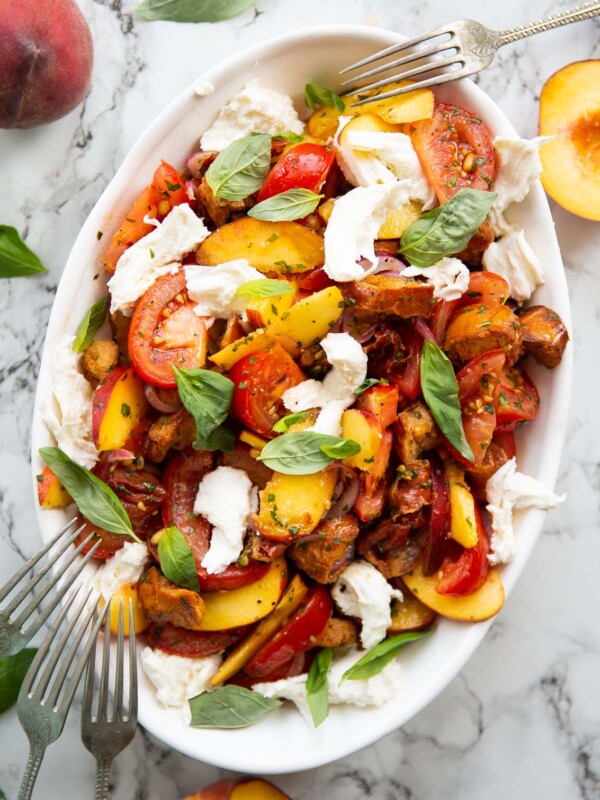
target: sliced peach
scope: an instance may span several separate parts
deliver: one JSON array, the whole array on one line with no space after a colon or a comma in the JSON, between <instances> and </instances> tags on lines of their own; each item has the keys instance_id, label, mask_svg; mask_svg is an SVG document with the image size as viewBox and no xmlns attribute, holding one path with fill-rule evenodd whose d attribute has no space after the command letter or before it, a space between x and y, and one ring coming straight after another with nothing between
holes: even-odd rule
<instances>
[{"instance_id":1,"label":"sliced peach","mask_svg":"<svg viewBox=\"0 0 600 800\"><path fill-rule=\"evenodd\" d=\"M248 780L226 779L213 784L183 799L186 800L291 800L288 796L283 793L272 784L262 780Z\"/></svg>"},{"instance_id":2,"label":"sliced peach","mask_svg":"<svg viewBox=\"0 0 600 800\"><path fill-rule=\"evenodd\" d=\"M377 235L377 239L395 239L400 238L406 229L419 218L422 212L423 204L414 200L409 200L405 205L398 209L390 209L387 213L386 219L380 228Z\"/></svg>"},{"instance_id":3,"label":"sliced peach","mask_svg":"<svg viewBox=\"0 0 600 800\"><path fill-rule=\"evenodd\" d=\"M355 455L343 459L344 464L367 473L371 470L382 441L382 433L381 428L374 414L368 411L353 409L349 409L342 414L342 437L353 440L359 443L361 450Z\"/></svg>"},{"instance_id":4,"label":"sliced peach","mask_svg":"<svg viewBox=\"0 0 600 800\"><path fill-rule=\"evenodd\" d=\"M435 612L422 603L414 596L406 591L403 603L395 601L392 608L392 618L390 627L388 629L388 634L397 634L406 631L411 631L423 629L431 625L435 617Z\"/></svg>"},{"instance_id":5,"label":"sliced peach","mask_svg":"<svg viewBox=\"0 0 600 800\"><path fill-rule=\"evenodd\" d=\"M38 500L40 506L45 508L56 509L65 508L74 501L61 484L58 478L48 466L45 466L40 474L36 475Z\"/></svg>"},{"instance_id":6,"label":"sliced peach","mask_svg":"<svg viewBox=\"0 0 600 800\"><path fill-rule=\"evenodd\" d=\"M251 301L246 308L246 312L248 320L253 327L265 327L281 319L284 314L289 311L295 300L296 292L264 298L257 298Z\"/></svg>"},{"instance_id":7,"label":"sliced peach","mask_svg":"<svg viewBox=\"0 0 600 800\"><path fill-rule=\"evenodd\" d=\"M445 466L445 475L448 481L450 502L451 518L450 536L465 548L470 548L476 546L478 539L475 511L475 503L474 498L465 480L464 471L455 463L447 462Z\"/></svg>"},{"instance_id":8,"label":"sliced peach","mask_svg":"<svg viewBox=\"0 0 600 800\"><path fill-rule=\"evenodd\" d=\"M137 634L143 632L149 626L149 621L146 617L142 606L139 600L137 588L135 584L128 583L119 587L111 597L109 613L109 622L111 633L117 635L119 624L119 613L121 600L123 604L123 625L124 635L129 635L130 629L129 604L131 599L133 612L134 632ZM99 604L101 609L105 602L101 599Z\"/></svg>"},{"instance_id":9,"label":"sliced peach","mask_svg":"<svg viewBox=\"0 0 600 800\"><path fill-rule=\"evenodd\" d=\"M408 589L425 605L433 611L443 616L458 620L473 622L483 621L497 614L504 604L504 589L498 570L491 569L484 585L471 595L463 596L442 595L437 592L435 588L440 576L436 573L430 576L424 576L421 562L413 570L403 576L403 580Z\"/></svg>"},{"instance_id":10,"label":"sliced peach","mask_svg":"<svg viewBox=\"0 0 600 800\"><path fill-rule=\"evenodd\" d=\"M403 126L391 124L372 113L366 113L351 119L344 127L339 137L339 145L352 147L348 140L353 132L367 132L371 133L378 132L403 132Z\"/></svg>"},{"instance_id":11,"label":"sliced peach","mask_svg":"<svg viewBox=\"0 0 600 800\"><path fill-rule=\"evenodd\" d=\"M545 189L554 200L570 212L587 219L600 221L600 59L572 63L552 75L544 85L540 98L540 135L553 136L553 140L542 145L540 152L543 169L541 178Z\"/></svg>"},{"instance_id":12,"label":"sliced peach","mask_svg":"<svg viewBox=\"0 0 600 800\"><path fill-rule=\"evenodd\" d=\"M93 394L92 415L92 432L95 444L99 450L112 450L121 448L144 416L148 406L144 393L143 383L131 367L115 367L100 383Z\"/></svg>"}]
</instances>

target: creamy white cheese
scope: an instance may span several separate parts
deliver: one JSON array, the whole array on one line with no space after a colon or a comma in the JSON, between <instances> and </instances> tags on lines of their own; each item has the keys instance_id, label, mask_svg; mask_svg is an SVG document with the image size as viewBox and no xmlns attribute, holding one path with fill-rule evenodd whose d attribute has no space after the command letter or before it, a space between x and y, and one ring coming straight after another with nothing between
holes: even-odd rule
<instances>
[{"instance_id":1,"label":"creamy white cheese","mask_svg":"<svg viewBox=\"0 0 600 800\"><path fill-rule=\"evenodd\" d=\"M156 700L164 706L177 708L181 709L184 723L189 724L191 720L191 713L188 700L210 689L210 680L217 672L222 660L219 654L212 655L201 658L191 658L168 654L157 649L153 650L149 647L144 647L141 653L141 661L144 672L156 689Z\"/></svg>"},{"instance_id":2,"label":"creamy white cheese","mask_svg":"<svg viewBox=\"0 0 600 800\"><path fill-rule=\"evenodd\" d=\"M126 250L117 263L115 272L109 281L108 286L111 296L111 312L120 311L127 316L131 315L136 302L159 277L177 271L184 256L194 250L210 233L202 219L198 217L186 203L173 208L160 225Z\"/></svg>"},{"instance_id":3,"label":"creamy white cheese","mask_svg":"<svg viewBox=\"0 0 600 800\"><path fill-rule=\"evenodd\" d=\"M248 526L250 515L258 510L258 488L253 486L245 471L231 467L222 466L204 476L200 483L194 505L194 512L205 517L213 527L209 549L201 563L209 574L220 573L230 564L238 559L243 549L243 540Z\"/></svg>"},{"instance_id":4,"label":"creamy white cheese","mask_svg":"<svg viewBox=\"0 0 600 800\"><path fill-rule=\"evenodd\" d=\"M524 231L520 230L502 237L491 244L483 254L483 265L486 270L497 274L505 278L509 285L511 298L521 302L530 298L537 286L544 284L544 272L540 261L526 240Z\"/></svg>"},{"instance_id":5,"label":"creamy white cheese","mask_svg":"<svg viewBox=\"0 0 600 800\"><path fill-rule=\"evenodd\" d=\"M489 221L496 236L504 235L513 231L514 227L506 220L504 213L508 207L525 199L535 181L539 178L542 168L539 152L540 147L544 142L549 141L553 137L536 137L530 140L526 139L514 139L502 137L496 137L493 143L496 155L497 173L493 185L493 191L498 193L490 211Z\"/></svg>"},{"instance_id":6,"label":"creamy white cheese","mask_svg":"<svg viewBox=\"0 0 600 800\"><path fill-rule=\"evenodd\" d=\"M374 249L374 243L378 232L386 217L389 210L402 208L411 198L413 184L412 180L398 180L377 185L356 188L336 200L324 234L325 258L324 270L331 279L340 282L360 280L368 276L377 268L378 262ZM367 262L366 267L356 263L362 259Z\"/></svg>"},{"instance_id":7,"label":"creamy white cheese","mask_svg":"<svg viewBox=\"0 0 600 800\"><path fill-rule=\"evenodd\" d=\"M106 600L119 589L125 585L137 583L143 574L149 559L148 549L146 545L135 542L125 542L124 546L98 568L92 581L92 585L102 596Z\"/></svg>"},{"instance_id":8,"label":"creamy white cheese","mask_svg":"<svg viewBox=\"0 0 600 800\"><path fill-rule=\"evenodd\" d=\"M322 409L312 429L318 432L338 436L341 430L341 418L344 410L350 406L356 398L353 393L366 378L367 368L367 357L360 344L349 333L330 333L320 342L332 369L327 374L322 382L310 379L285 391L282 397L285 406L289 411L297 412L315 408Z\"/></svg>"},{"instance_id":9,"label":"creamy white cheese","mask_svg":"<svg viewBox=\"0 0 600 800\"><path fill-rule=\"evenodd\" d=\"M513 523L513 509L536 508L546 510L555 508L565 499L565 495L559 496L552 492L536 479L516 471L516 459L512 458L493 474L486 484L487 509L492 518L491 554L487 557L492 564L506 563L515 556L515 541Z\"/></svg>"},{"instance_id":10,"label":"creamy white cheese","mask_svg":"<svg viewBox=\"0 0 600 800\"><path fill-rule=\"evenodd\" d=\"M403 270L401 275L407 277L423 276L427 278L427 283L434 286L433 296L448 301L459 299L468 289L470 273L468 269L459 259L451 257L445 257L431 267L421 268L412 266Z\"/></svg>"},{"instance_id":11,"label":"creamy white cheese","mask_svg":"<svg viewBox=\"0 0 600 800\"><path fill-rule=\"evenodd\" d=\"M74 461L81 466L90 469L96 464L99 454L92 439L92 400L93 394L91 386L80 371L81 354L74 352L72 348L74 337L65 337L53 350L51 358L52 399L42 405L42 417L46 426L55 439L57 446L61 449Z\"/></svg>"},{"instance_id":12,"label":"creamy white cheese","mask_svg":"<svg viewBox=\"0 0 600 800\"><path fill-rule=\"evenodd\" d=\"M340 611L348 616L360 618L362 622L361 641L365 648L371 648L384 639L391 622L391 599L403 600L402 592L393 588L373 565L365 561L358 560L351 563L340 576L332 588L332 596Z\"/></svg>"},{"instance_id":13,"label":"creamy white cheese","mask_svg":"<svg viewBox=\"0 0 600 800\"><path fill-rule=\"evenodd\" d=\"M304 125L300 120L290 97L274 90L260 86L259 81L255 79L247 83L240 91L235 94L221 110L215 122L201 137L200 145L203 150L222 150L233 142L254 132L260 132L275 135L288 131L299 134L303 133Z\"/></svg>"},{"instance_id":14,"label":"creamy white cheese","mask_svg":"<svg viewBox=\"0 0 600 800\"><path fill-rule=\"evenodd\" d=\"M250 301L247 297L236 297L236 292L241 286L250 281L264 278L263 274L251 267L245 259L241 259L212 266L191 265L184 267L189 297L197 303L193 311L199 316L220 319L226 319L232 314L242 314Z\"/></svg>"}]
</instances>

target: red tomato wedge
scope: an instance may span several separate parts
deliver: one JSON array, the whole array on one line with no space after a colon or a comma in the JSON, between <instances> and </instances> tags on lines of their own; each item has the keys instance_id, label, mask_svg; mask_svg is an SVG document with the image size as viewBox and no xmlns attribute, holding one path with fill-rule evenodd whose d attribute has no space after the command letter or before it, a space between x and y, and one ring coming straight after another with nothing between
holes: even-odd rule
<instances>
[{"instance_id":1,"label":"red tomato wedge","mask_svg":"<svg viewBox=\"0 0 600 800\"><path fill-rule=\"evenodd\" d=\"M371 412L377 419L382 429L387 428L396 421L398 411L399 395L399 391L397 386L383 384L379 384L371 387L359 395L356 404L358 408Z\"/></svg>"},{"instance_id":2,"label":"red tomato wedge","mask_svg":"<svg viewBox=\"0 0 600 800\"><path fill-rule=\"evenodd\" d=\"M381 443L380 444L369 472L365 474L365 489L367 494L371 496L375 493L388 468L393 444L393 434L391 430L385 429L382 433Z\"/></svg>"},{"instance_id":3,"label":"red tomato wedge","mask_svg":"<svg viewBox=\"0 0 600 800\"><path fill-rule=\"evenodd\" d=\"M496 429L497 433L513 431L521 423L534 419L539 412L540 400L536 386L526 372L518 367L504 367L500 375L500 379L494 394L494 402L496 410Z\"/></svg>"},{"instance_id":4,"label":"red tomato wedge","mask_svg":"<svg viewBox=\"0 0 600 800\"><path fill-rule=\"evenodd\" d=\"M516 447L515 435L513 431L508 432L494 433L493 442L503 449L506 455L507 459L510 459L517 456Z\"/></svg>"},{"instance_id":5,"label":"red tomato wedge","mask_svg":"<svg viewBox=\"0 0 600 800\"><path fill-rule=\"evenodd\" d=\"M175 168L163 161L154 173L151 184L144 188L125 217L119 229L114 235L101 260L108 272L114 272L117 263L124 251L153 230L153 226L144 222L144 216L161 221L175 206L185 203L190 203L190 199L187 193L185 183Z\"/></svg>"},{"instance_id":6,"label":"red tomato wedge","mask_svg":"<svg viewBox=\"0 0 600 800\"><path fill-rule=\"evenodd\" d=\"M393 326L386 325L380 326L374 333L364 348L368 355L369 361L369 374L386 380L398 389L401 396L414 400L420 394L420 358L423 340L420 334L409 324Z\"/></svg>"},{"instance_id":7,"label":"red tomato wedge","mask_svg":"<svg viewBox=\"0 0 600 800\"><path fill-rule=\"evenodd\" d=\"M485 583L490 567L487 556L489 551L489 545L487 533L480 509L476 502L475 507L475 513L478 536L477 544L473 547L468 549L463 549L457 560L453 561L446 559L441 569L441 577L436 586L436 590L439 594L465 596L478 590Z\"/></svg>"},{"instance_id":8,"label":"red tomato wedge","mask_svg":"<svg viewBox=\"0 0 600 800\"><path fill-rule=\"evenodd\" d=\"M489 190L496 175L495 155L492 142L487 129L479 118L459 106L436 102L432 118L412 123L408 126L413 144L426 176L433 187L441 204L446 201L463 188Z\"/></svg>"},{"instance_id":9,"label":"red tomato wedge","mask_svg":"<svg viewBox=\"0 0 600 800\"><path fill-rule=\"evenodd\" d=\"M167 274L159 278L142 297L135 308L129 332L128 345L131 360L138 374L149 383L160 388L177 388L172 364L189 369L201 367L206 360L207 331L203 320L194 313L194 304L187 296L185 273L181 270L171 275Z\"/></svg>"},{"instance_id":10,"label":"red tomato wedge","mask_svg":"<svg viewBox=\"0 0 600 800\"><path fill-rule=\"evenodd\" d=\"M271 349L251 354L237 362L228 374L235 386L230 412L242 423L258 433L267 436L273 436L273 426L281 417L287 413L281 400L283 393L289 388L297 385L305 379L304 374L281 345L277 344Z\"/></svg>"},{"instance_id":11,"label":"red tomato wedge","mask_svg":"<svg viewBox=\"0 0 600 800\"><path fill-rule=\"evenodd\" d=\"M299 290L309 293L317 292L334 285L335 282L327 275L322 267L300 274L300 279L298 285Z\"/></svg>"},{"instance_id":12,"label":"red tomato wedge","mask_svg":"<svg viewBox=\"0 0 600 800\"><path fill-rule=\"evenodd\" d=\"M424 563L424 575L431 575L440 569L444 560L451 520L451 513L448 481L439 463L432 462L431 475L432 480L430 521Z\"/></svg>"},{"instance_id":13,"label":"red tomato wedge","mask_svg":"<svg viewBox=\"0 0 600 800\"><path fill-rule=\"evenodd\" d=\"M267 175L257 197L257 202L261 202L277 194L296 188L304 188L319 193L335 161L335 149L325 146L306 142L293 146L283 155Z\"/></svg>"},{"instance_id":14,"label":"red tomato wedge","mask_svg":"<svg viewBox=\"0 0 600 800\"><path fill-rule=\"evenodd\" d=\"M388 485L391 481L391 476L388 471L384 480L379 483L375 489L371 480L367 486L367 474L362 472L359 476L359 493L352 510L362 522L368 522L382 515L387 501L387 491ZM372 493L368 492L371 488Z\"/></svg>"},{"instance_id":15,"label":"red tomato wedge","mask_svg":"<svg viewBox=\"0 0 600 800\"><path fill-rule=\"evenodd\" d=\"M246 675L244 671L234 676L229 682L246 688L250 688L255 684L259 682L271 682L284 679L302 674L306 672L311 660L312 653L307 652L296 655L289 661L283 664L272 672L267 675L260 677L250 677Z\"/></svg>"},{"instance_id":16,"label":"red tomato wedge","mask_svg":"<svg viewBox=\"0 0 600 800\"><path fill-rule=\"evenodd\" d=\"M170 623L160 624L152 622L146 631L146 638L153 646L167 653L192 658L202 657L221 652L236 643L245 632L247 628L240 628L223 631L193 631L175 626Z\"/></svg>"}]
</instances>

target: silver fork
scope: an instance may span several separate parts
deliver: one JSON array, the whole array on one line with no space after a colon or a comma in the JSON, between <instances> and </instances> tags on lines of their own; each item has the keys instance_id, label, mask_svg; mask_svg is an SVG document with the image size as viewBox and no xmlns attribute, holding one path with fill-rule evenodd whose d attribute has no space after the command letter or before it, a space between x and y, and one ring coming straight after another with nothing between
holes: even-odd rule
<instances>
[{"instance_id":1,"label":"silver fork","mask_svg":"<svg viewBox=\"0 0 600 800\"><path fill-rule=\"evenodd\" d=\"M68 523L0 589L0 603L4 602L15 589L19 588L18 593L8 600L6 606L0 609L0 656L12 655L23 649L50 616L80 574L98 546L100 542L96 542L83 558L79 560L79 555L95 536L94 531L70 554L60 570L55 570L45 585L41 583L45 577L55 566L85 527L83 525L72 531L76 518ZM40 571L32 576L22 588L18 586L38 562L49 553L50 555L46 563ZM42 603L51 591L53 600L43 609ZM14 616L21 605L27 598L29 602ZM32 622L25 627L30 618L39 611ZM39 586L41 590L36 596L32 593ZM75 568L69 572L74 561L78 562ZM57 549L51 553L56 544Z\"/></svg>"},{"instance_id":2,"label":"silver fork","mask_svg":"<svg viewBox=\"0 0 600 800\"><path fill-rule=\"evenodd\" d=\"M129 696L126 710L123 696L125 667L124 662L124 636L123 601L120 599L114 683L114 695L112 710L109 716L110 630L108 616L105 624L99 695L96 713L92 710L94 693L96 650L92 650L88 659L82 712L81 733L84 746L95 757L97 766L95 800L107 800L110 772L113 760L134 739L137 723L137 673L136 648L133 613L133 605L130 598L128 611L129 625Z\"/></svg>"},{"instance_id":3,"label":"silver fork","mask_svg":"<svg viewBox=\"0 0 600 800\"><path fill-rule=\"evenodd\" d=\"M403 52L407 53L344 81L341 86L346 86L401 67L400 71L376 81L345 91L351 93L372 90L400 80L410 80L426 73L448 68L449 71L413 83L409 86L394 89L377 95L378 100L401 95L422 88L430 87L469 76L481 71L490 65L500 47L532 35L575 22L591 18L600 14L600 2L589 2L566 11L517 27L500 31L489 28L474 20L458 20L408 39L378 52L341 70L339 74L344 74ZM370 102L372 98L366 97L351 104L356 107ZM431 59L425 63L414 67L409 66L425 58ZM412 49L416 45L424 45L418 49Z\"/></svg>"},{"instance_id":4,"label":"silver fork","mask_svg":"<svg viewBox=\"0 0 600 800\"><path fill-rule=\"evenodd\" d=\"M68 712L91 650L94 646L98 632L108 609L108 604L95 620L97 599L88 607L93 589L87 592L61 632L61 626L79 591L77 588L72 596L68 598L40 647L24 679L17 702L18 718L29 740L30 752L17 800L29 800L46 748L59 737L63 729ZM79 658L75 660L87 631L88 636Z\"/></svg>"}]
</instances>

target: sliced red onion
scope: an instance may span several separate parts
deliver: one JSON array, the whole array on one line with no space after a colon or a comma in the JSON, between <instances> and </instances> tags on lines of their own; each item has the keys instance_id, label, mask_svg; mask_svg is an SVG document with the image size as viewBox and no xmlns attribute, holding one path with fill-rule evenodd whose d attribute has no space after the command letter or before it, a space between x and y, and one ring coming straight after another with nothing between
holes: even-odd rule
<instances>
[{"instance_id":1,"label":"sliced red onion","mask_svg":"<svg viewBox=\"0 0 600 800\"><path fill-rule=\"evenodd\" d=\"M339 570L346 565L352 556L354 551L354 544L352 543L348 545L348 546L343 556L339 559L334 562L331 567L329 571L329 575L333 575Z\"/></svg>"},{"instance_id":2,"label":"sliced red onion","mask_svg":"<svg viewBox=\"0 0 600 800\"><path fill-rule=\"evenodd\" d=\"M191 179L186 181L186 189L189 199L193 201L196 199L196 190L199 184L199 181L195 179Z\"/></svg>"},{"instance_id":3,"label":"sliced red onion","mask_svg":"<svg viewBox=\"0 0 600 800\"><path fill-rule=\"evenodd\" d=\"M428 339L432 341L436 341L433 333L425 321L422 317L416 317L415 327L416 331L425 339Z\"/></svg>"},{"instance_id":4,"label":"sliced red onion","mask_svg":"<svg viewBox=\"0 0 600 800\"><path fill-rule=\"evenodd\" d=\"M324 535L320 533L316 532L303 536L297 540L294 544L302 544L311 542L316 541L324 541L325 539Z\"/></svg>"},{"instance_id":5,"label":"sliced red onion","mask_svg":"<svg viewBox=\"0 0 600 800\"><path fill-rule=\"evenodd\" d=\"M329 510L326 515L328 519L340 517L347 513L354 505L359 493L359 480L357 476L353 475L348 485L334 505Z\"/></svg>"},{"instance_id":6,"label":"sliced red onion","mask_svg":"<svg viewBox=\"0 0 600 800\"><path fill-rule=\"evenodd\" d=\"M204 169L209 166L215 158L217 154L215 151L197 151L186 160L186 165L191 174L194 179L200 180L202 176Z\"/></svg>"},{"instance_id":7,"label":"sliced red onion","mask_svg":"<svg viewBox=\"0 0 600 800\"><path fill-rule=\"evenodd\" d=\"M133 452L125 449L119 449L117 450L109 451L105 457L105 463L110 464L115 462L124 461L135 460L136 456Z\"/></svg>"},{"instance_id":8,"label":"sliced red onion","mask_svg":"<svg viewBox=\"0 0 600 800\"><path fill-rule=\"evenodd\" d=\"M377 329L377 325L372 325L364 331L361 335L357 337L360 344L365 344L373 335Z\"/></svg>"},{"instance_id":9,"label":"sliced red onion","mask_svg":"<svg viewBox=\"0 0 600 800\"><path fill-rule=\"evenodd\" d=\"M161 399L158 395L155 387L146 383L144 389L145 396L149 404L157 411L162 414L172 414L180 410L181 404L177 403L176 405L170 404Z\"/></svg>"}]
</instances>

